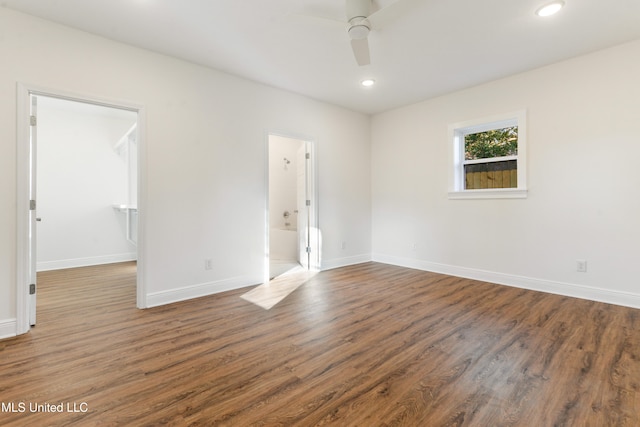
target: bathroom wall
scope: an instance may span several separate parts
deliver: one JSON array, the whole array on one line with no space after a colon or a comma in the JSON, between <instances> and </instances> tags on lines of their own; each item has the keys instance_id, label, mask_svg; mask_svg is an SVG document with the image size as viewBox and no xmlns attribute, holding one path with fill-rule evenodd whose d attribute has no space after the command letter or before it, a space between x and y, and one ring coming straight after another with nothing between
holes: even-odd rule
<instances>
[{"instance_id":1,"label":"bathroom wall","mask_svg":"<svg viewBox=\"0 0 640 427\"><path fill-rule=\"evenodd\" d=\"M303 141L270 134L269 140L269 256L271 263L271 275L275 270L274 262L299 262L299 241L298 226L300 206L299 193L299 186L300 182L304 183L305 175L304 165L299 157L305 143ZM283 215L287 212L288 216Z\"/></svg>"},{"instance_id":2,"label":"bathroom wall","mask_svg":"<svg viewBox=\"0 0 640 427\"><path fill-rule=\"evenodd\" d=\"M297 200L298 150L303 147L303 141L272 135L270 135L269 140L269 222L271 228L277 228L296 229L297 225L297 214L294 212L298 209ZM290 215L287 220L283 215L286 210ZM290 163L285 164L285 157Z\"/></svg>"}]
</instances>

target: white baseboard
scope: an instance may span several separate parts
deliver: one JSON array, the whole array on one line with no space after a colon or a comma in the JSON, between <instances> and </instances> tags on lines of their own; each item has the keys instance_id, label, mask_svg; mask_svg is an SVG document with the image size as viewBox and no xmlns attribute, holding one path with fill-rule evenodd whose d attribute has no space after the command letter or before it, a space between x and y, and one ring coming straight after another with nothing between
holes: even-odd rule
<instances>
[{"instance_id":1,"label":"white baseboard","mask_svg":"<svg viewBox=\"0 0 640 427\"><path fill-rule=\"evenodd\" d=\"M146 300L146 308L154 307L209 295L245 287L259 285L261 281L247 277L235 277L218 281L205 283L148 294ZM322 270L326 270L371 261L371 256L368 254L322 261Z\"/></svg>"},{"instance_id":2,"label":"white baseboard","mask_svg":"<svg viewBox=\"0 0 640 427\"><path fill-rule=\"evenodd\" d=\"M381 254L373 254L373 261L443 274L526 289L595 301L635 308L640 308L640 294L629 293L568 283L558 282L476 269L436 263L414 259Z\"/></svg>"},{"instance_id":3,"label":"white baseboard","mask_svg":"<svg viewBox=\"0 0 640 427\"><path fill-rule=\"evenodd\" d=\"M17 327L17 323L16 319L7 319L0 321L0 339L2 339L16 336Z\"/></svg>"},{"instance_id":4,"label":"white baseboard","mask_svg":"<svg viewBox=\"0 0 640 427\"><path fill-rule=\"evenodd\" d=\"M213 294L250 286L254 286L258 284L255 279L251 279L246 277L237 277L218 281L205 283L164 291L152 293L148 294L146 300L147 304L147 308L169 304L190 299L197 298Z\"/></svg>"},{"instance_id":5,"label":"white baseboard","mask_svg":"<svg viewBox=\"0 0 640 427\"><path fill-rule=\"evenodd\" d=\"M92 257L80 258L38 262L37 265L37 271L45 271L62 269L83 267L97 265L107 264L130 261L135 261L137 258L137 253L133 252L134 253L126 253Z\"/></svg>"},{"instance_id":6,"label":"white baseboard","mask_svg":"<svg viewBox=\"0 0 640 427\"><path fill-rule=\"evenodd\" d=\"M371 254L362 254L358 255L340 258L336 258L328 260L322 260L321 270L328 270L348 266L368 262L372 261Z\"/></svg>"}]
</instances>

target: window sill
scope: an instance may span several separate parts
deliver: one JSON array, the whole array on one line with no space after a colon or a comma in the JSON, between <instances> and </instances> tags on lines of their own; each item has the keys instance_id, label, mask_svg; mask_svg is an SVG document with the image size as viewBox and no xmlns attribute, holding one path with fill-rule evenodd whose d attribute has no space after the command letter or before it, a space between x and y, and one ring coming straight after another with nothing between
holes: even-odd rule
<instances>
[{"instance_id":1,"label":"window sill","mask_svg":"<svg viewBox=\"0 0 640 427\"><path fill-rule=\"evenodd\" d=\"M518 199L527 198L527 189L477 189L473 190L453 191L448 193L448 198L456 200L463 199Z\"/></svg>"}]
</instances>

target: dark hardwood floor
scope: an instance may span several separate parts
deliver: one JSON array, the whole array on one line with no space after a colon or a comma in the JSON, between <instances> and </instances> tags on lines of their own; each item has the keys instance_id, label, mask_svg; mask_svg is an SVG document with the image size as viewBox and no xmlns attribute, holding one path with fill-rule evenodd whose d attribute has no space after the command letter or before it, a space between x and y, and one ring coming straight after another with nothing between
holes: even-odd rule
<instances>
[{"instance_id":1,"label":"dark hardwood floor","mask_svg":"<svg viewBox=\"0 0 640 427\"><path fill-rule=\"evenodd\" d=\"M632 309L369 262L324 272L314 276L269 311L239 298L248 288L147 310L135 309L135 264L123 264L48 272L39 275L38 325L27 335L0 341L0 426L160 426L285 426L640 426L640 311ZM36 412L32 409L61 409L65 412Z\"/></svg>"}]
</instances>

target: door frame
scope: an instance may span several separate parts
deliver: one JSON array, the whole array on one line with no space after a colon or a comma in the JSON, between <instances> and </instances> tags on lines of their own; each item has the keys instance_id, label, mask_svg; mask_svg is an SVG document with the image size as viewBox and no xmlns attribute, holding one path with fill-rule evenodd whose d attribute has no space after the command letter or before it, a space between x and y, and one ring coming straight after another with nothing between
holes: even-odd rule
<instances>
[{"instance_id":1,"label":"door frame","mask_svg":"<svg viewBox=\"0 0 640 427\"><path fill-rule=\"evenodd\" d=\"M267 130L265 137L265 241L264 284L268 283L270 279L270 259L269 255L270 247L270 228L269 205L270 198L269 183L269 158L270 136L281 137L300 141L305 144L305 148L310 157L306 174L306 178L308 181L309 198L311 206L309 222L308 226L310 230L309 243L311 250L311 254L309 258L309 270L320 270L321 266L321 243L319 227L318 178L317 180L318 166L318 161L316 151L317 139L313 137L280 130Z\"/></svg>"},{"instance_id":2,"label":"door frame","mask_svg":"<svg viewBox=\"0 0 640 427\"><path fill-rule=\"evenodd\" d=\"M136 304L137 308L146 308L145 258L146 250L145 226L147 185L146 178L146 120L145 109L143 105L121 100L110 99L37 86L18 82L17 87L17 130L16 134L17 180L16 289L16 336L30 331L29 260L30 241L29 230L29 188L31 179L30 164L32 153L30 147L30 99L31 95L62 99L76 102L132 111L137 113L138 139L138 226Z\"/></svg>"}]
</instances>

